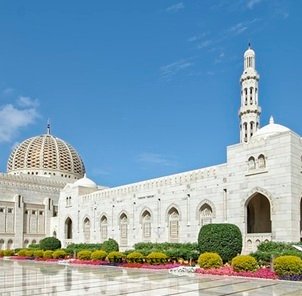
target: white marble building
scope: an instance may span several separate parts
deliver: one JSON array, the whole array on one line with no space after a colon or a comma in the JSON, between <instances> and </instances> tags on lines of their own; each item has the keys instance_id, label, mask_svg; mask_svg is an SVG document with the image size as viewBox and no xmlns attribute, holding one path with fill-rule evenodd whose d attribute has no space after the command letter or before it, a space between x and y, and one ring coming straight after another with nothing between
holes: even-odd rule
<instances>
[{"instance_id":1,"label":"white marble building","mask_svg":"<svg viewBox=\"0 0 302 296\"><path fill-rule=\"evenodd\" d=\"M7 229L13 235L15 246L26 245L26 241L34 239L38 241L42 235L57 235L65 247L68 243L91 242L101 242L109 238L117 240L123 250L129 248L135 243L143 241L162 242L196 242L200 226L209 223L234 223L240 227L244 240L244 252L254 250L259 243L266 240L285 241L300 241L301 236L302 194L302 140L300 136L284 126L274 123L272 117L268 125L260 128L260 118L261 110L258 99L258 86L259 76L255 67L255 52L250 48L244 53L244 69L241 78L241 104L239 112L240 122L240 143L228 146L226 151L227 157L226 163L191 171L112 188L98 186L85 176L81 178L85 171L83 163L78 166L82 168L74 175L74 165L69 166L70 179L65 173L59 173L59 179L51 175L46 179L43 174L50 171L37 170L39 176L25 175L25 171L15 172L11 175L3 174L0 178L0 192L4 191L0 198L0 202L6 212L6 221L15 221L15 225L9 222L10 228L0 229L0 242L8 239ZM40 234L29 235L28 228L27 204L34 205L45 213L44 224ZM21 216L9 217L8 202L15 213L19 212ZM58 205L58 215L55 215L56 207L49 206L49 198L54 205ZM5 181L11 185L10 193L9 188L4 186ZM21 195L21 207L17 206ZM28 190L21 193L22 186ZM57 169L61 160L57 158ZM26 173L32 174L31 167ZM38 193L40 200L34 198ZM36 225L35 231L41 229ZM4 219L0 211L0 219Z\"/></svg>"}]
</instances>

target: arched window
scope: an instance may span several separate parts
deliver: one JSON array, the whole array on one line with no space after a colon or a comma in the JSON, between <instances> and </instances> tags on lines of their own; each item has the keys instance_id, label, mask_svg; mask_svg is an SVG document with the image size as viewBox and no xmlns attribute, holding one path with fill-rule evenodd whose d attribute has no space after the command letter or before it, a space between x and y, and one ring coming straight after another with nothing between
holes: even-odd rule
<instances>
[{"instance_id":1,"label":"arched window","mask_svg":"<svg viewBox=\"0 0 302 296\"><path fill-rule=\"evenodd\" d=\"M23 245L24 248L27 248L29 243L28 239L25 239Z\"/></svg>"},{"instance_id":2,"label":"arched window","mask_svg":"<svg viewBox=\"0 0 302 296\"><path fill-rule=\"evenodd\" d=\"M10 250L13 248L13 240L11 239L9 239L7 243L7 249Z\"/></svg>"},{"instance_id":3,"label":"arched window","mask_svg":"<svg viewBox=\"0 0 302 296\"><path fill-rule=\"evenodd\" d=\"M213 212L211 207L206 203L202 205L199 210L199 217L200 224L201 226L212 223Z\"/></svg>"},{"instance_id":4,"label":"arched window","mask_svg":"<svg viewBox=\"0 0 302 296\"><path fill-rule=\"evenodd\" d=\"M107 240L108 236L108 221L106 216L104 214L101 218L100 223L101 241L103 241Z\"/></svg>"},{"instance_id":5,"label":"arched window","mask_svg":"<svg viewBox=\"0 0 302 296\"><path fill-rule=\"evenodd\" d=\"M85 242L89 242L90 240L90 225L91 227L90 221L88 217L87 216L84 220L83 224L83 228L84 238Z\"/></svg>"},{"instance_id":6,"label":"arched window","mask_svg":"<svg viewBox=\"0 0 302 296\"><path fill-rule=\"evenodd\" d=\"M143 212L142 217L142 227L143 241L149 241L151 237L151 216L150 212L146 210L146 211Z\"/></svg>"},{"instance_id":7,"label":"arched window","mask_svg":"<svg viewBox=\"0 0 302 296\"><path fill-rule=\"evenodd\" d=\"M128 218L126 214L124 213L122 214L121 214L119 223L120 225L120 245L123 246L127 246L128 244Z\"/></svg>"},{"instance_id":8,"label":"arched window","mask_svg":"<svg viewBox=\"0 0 302 296\"><path fill-rule=\"evenodd\" d=\"M3 239L0 239L0 249L1 251L4 247L4 243L5 243Z\"/></svg>"},{"instance_id":9,"label":"arched window","mask_svg":"<svg viewBox=\"0 0 302 296\"><path fill-rule=\"evenodd\" d=\"M247 205L247 233L271 233L271 208L269 200L263 195L259 193L257 193L250 199Z\"/></svg>"},{"instance_id":10,"label":"arched window","mask_svg":"<svg viewBox=\"0 0 302 296\"><path fill-rule=\"evenodd\" d=\"M32 241L33 246L35 243L36 245L36 240L35 239L33 240Z\"/></svg>"},{"instance_id":11,"label":"arched window","mask_svg":"<svg viewBox=\"0 0 302 296\"><path fill-rule=\"evenodd\" d=\"M260 156L259 154L258 161L258 167L261 168L265 168L266 166L265 158L263 154L261 154Z\"/></svg>"},{"instance_id":12,"label":"arched window","mask_svg":"<svg viewBox=\"0 0 302 296\"><path fill-rule=\"evenodd\" d=\"M255 169L256 167L255 159L252 155L250 158L249 156L248 163L248 169L251 170Z\"/></svg>"},{"instance_id":13,"label":"arched window","mask_svg":"<svg viewBox=\"0 0 302 296\"><path fill-rule=\"evenodd\" d=\"M302 241L302 197L300 200L300 241Z\"/></svg>"},{"instance_id":14,"label":"arched window","mask_svg":"<svg viewBox=\"0 0 302 296\"><path fill-rule=\"evenodd\" d=\"M169 236L169 242L172 242L177 243L179 240L179 213L176 208L172 207L169 211L168 214L168 218Z\"/></svg>"},{"instance_id":15,"label":"arched window","mask_svg":"<svg viewBox=\"0 0 302 296\"><path fill-rule=\"evenodd\" d=\"M68 217L65 222L65 238L68 239L72 239L72 220Z\"/></svg>"}]
</instances>

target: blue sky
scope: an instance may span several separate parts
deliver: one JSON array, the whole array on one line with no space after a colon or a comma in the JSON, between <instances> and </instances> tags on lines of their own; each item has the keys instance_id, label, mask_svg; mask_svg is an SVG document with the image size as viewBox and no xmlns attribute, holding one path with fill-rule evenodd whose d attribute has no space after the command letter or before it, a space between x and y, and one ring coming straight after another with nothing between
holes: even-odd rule
<instances>
[{"instance_id":1,"label":"blue sky","mask_svg":"<svg viewBox=\"0 0 302 296\"><path fill-rule=\"evenodd\" d=\"M6 163L12 147L25 139L45 132L48 118L51 122L52 134L69 142L81 155L85 163L88 176L99 184L113 186L222 163L226 160L226 146L239 142L239 128L238 111L240 103L239 78L242 72L243 55L249 41L256 52L256 66L260 76L259 98L262 109L261 124L265 125L272 113L276 122L284 125L302 135L301 111L302 107L301 84L302 54L302 5L301 1L261 0L204 0L172 1L168 0L104 1L2 1L0 3L0 171L6 171Z\"/></svg>"}]
</instances>

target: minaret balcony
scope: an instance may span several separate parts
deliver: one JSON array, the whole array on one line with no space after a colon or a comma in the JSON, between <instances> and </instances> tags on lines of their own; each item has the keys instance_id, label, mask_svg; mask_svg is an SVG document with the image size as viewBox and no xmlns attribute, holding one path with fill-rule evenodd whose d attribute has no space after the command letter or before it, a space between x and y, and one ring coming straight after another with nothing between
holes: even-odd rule
<instances>
[{"instance_id":1,"label":"minaret balcony","mask_svg":"<svg viewBox=\"0 0 302 296\"><path fill-rule=\"evenodd\" d=\"M239 111L238 114L240 116L244 114L253 113L260 115L261 113L261 107L257 105L247 105L245 106L241 106Z\"/></svg>"}]
</instances>

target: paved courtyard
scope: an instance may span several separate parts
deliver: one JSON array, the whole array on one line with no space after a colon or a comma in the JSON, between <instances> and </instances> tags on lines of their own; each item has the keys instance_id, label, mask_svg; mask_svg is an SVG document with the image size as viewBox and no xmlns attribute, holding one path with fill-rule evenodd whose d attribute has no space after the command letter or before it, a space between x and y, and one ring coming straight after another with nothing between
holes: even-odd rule
<instances>
[{"instance_id":1,"label":"paved courtyard","mask_svg":"<svg viewBox=\"0 0 302 296\"><path fill-rule=\"evenodd\" d=\"M25 262L0 260L0 296L23 295L118 295L145 296L152 295L156 296L165 295L183 295L187 296L200 295L238 295L246 296L253 295L291 295L293 296L302 295L302 283L265 280L203 276L200 275L178 276L170 274L166 271L151 271L94 266L92 267L77 266L72 267L68 266L53 264L46 264L34 262Z\"/></svg>"}]
</instances>

